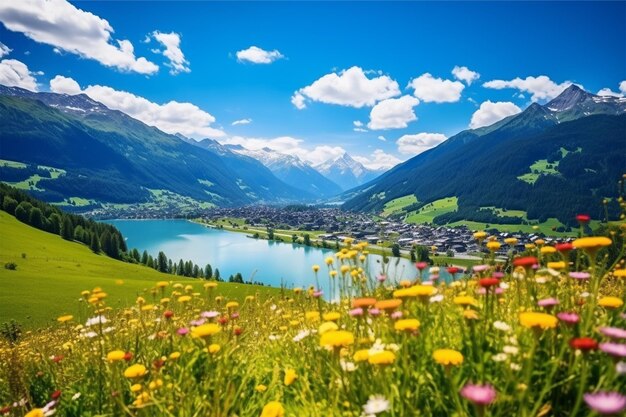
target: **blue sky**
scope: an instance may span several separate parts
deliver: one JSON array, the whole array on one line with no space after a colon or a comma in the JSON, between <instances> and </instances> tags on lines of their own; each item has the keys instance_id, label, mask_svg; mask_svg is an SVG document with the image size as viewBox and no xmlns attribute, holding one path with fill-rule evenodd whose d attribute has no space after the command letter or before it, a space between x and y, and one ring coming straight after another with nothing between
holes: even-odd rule
<instances>
[{"instance_id":1,"label":"blue sky","mask_svg":"<svg viewBox=\"0 0 626 417\"><path fill-rule=\"evenodd\" d=\"M533 101L544 103L572 82L592 92L626 93L626 60L626 2L599 3L487 2L316 3L212 2L79 2L29 0L0 3L0 40L1 44L0 82L43 91L84 93L169 132L178 131L196 138L211 136L225 143L240 143L250 147L269 146L281 152L293 153L316 164L345 150L370 167L387 167L427 149L465 128L487 124L524 109Z\"/></svg>"}]
</instances>

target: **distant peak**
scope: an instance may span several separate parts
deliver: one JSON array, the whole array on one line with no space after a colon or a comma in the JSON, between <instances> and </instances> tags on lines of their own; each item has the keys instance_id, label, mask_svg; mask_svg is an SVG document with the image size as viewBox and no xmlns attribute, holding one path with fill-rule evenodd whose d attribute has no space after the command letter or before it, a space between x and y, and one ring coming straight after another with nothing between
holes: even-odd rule
<instances>
[{"instance_id":1,"label":"distant peak","mask_svg":"<svg viewBox=\"0 0 626 417\"><path fill-rule=\"evenodd\" d=\"M552 111L556 111L558 112L567 110L588 99L594 97L594 95L586 91L574 84L572 84L564 90L555 98L546 104L545 107Z\"/></svg>"}]
</instances>

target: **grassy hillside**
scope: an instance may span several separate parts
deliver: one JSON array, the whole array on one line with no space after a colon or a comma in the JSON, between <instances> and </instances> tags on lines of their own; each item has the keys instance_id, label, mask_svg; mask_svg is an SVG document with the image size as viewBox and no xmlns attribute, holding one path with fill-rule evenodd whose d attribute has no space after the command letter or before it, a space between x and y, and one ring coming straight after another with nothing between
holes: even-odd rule
<instances>
[{"instance_id":1,"label":"grassy hillside","mask_svg":"<svg viewBox=\"0 0 626 417\"><path fill-rule=\"evenodd\" d=\"M21 323L27 328L40 327L51 323L60 315L68 313L82 318L78 301L81 291L99 286L109 294L108 304L113 307L127 306L140 294L151 300L151 294L144 294L147 288L153 287L155 281L168 280L178 277L160 273L147 267L121 262L102 255L96 255L85 245L64 240L57 235L47 233L24 224L5 212L0 210L0 323L13 319ZM277 293L278 289L238 284L220 283L220 294L238 299L259 291L265 294ZM193 285L196 291L201 292L203 281L190 279L176 281ZM18 264L15 271L3 268L8 261Z\"/></svg>"}]
</instances>

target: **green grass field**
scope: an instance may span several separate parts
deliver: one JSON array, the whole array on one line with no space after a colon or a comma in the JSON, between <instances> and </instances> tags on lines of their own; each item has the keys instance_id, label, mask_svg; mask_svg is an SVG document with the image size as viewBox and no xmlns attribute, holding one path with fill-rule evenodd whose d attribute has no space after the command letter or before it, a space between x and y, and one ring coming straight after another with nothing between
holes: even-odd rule
<instances>
[{"instance_id":1,"label":"green grass field","mask_svg":"<svg viewBox=\"0 0 626 417\"><path fill-rule=\"evenodd\" d=\"M382 216L388 216L400 211L401 211L406 207L412 204L417 202L417 198L413 195L409 195L402 197L391 200L385 204L382 214Z\"/></svg>"},{"instance_id":2,"label":"green grass field","mask_svg":"<svg viewBox=\"0 0 626 417\"><path fill-rule=\"evenodd\" d=\"M427 223L432 223L434 218L442 214L454 211L458 209L458 201L457 197L451 197L438 200L428 204L416 212L413 212L408 215L405 220L408 223L414 223L418 224Z\"/></svg>"},{"instance_id":3,"label":"green grass field","mask_svg":"<svg viewBox=\"0 0 626 417\"><path fill-rule=\"evenodd\" d=\"M21 323L27 328L41 327L49 324L62 314L73 314L80 318L79 300L81 291L99 286L109 294L108 304L114 307L127 306L133 303L139 294L151 300L152 296L146 291L158 281L174 279L185 284L191 284L199 292L204 291L202 287L203 281L191 279L181 279L172 275L160 273L150 268L118 261L102 255L93 254L88 247L79 243L65 241L58 236L44 232L21 223L4 211L0 211L0 323L13 319ZM260 291L264 294L277 294L280 289L239 284L219 283L220 294L238 299ZM8 261L18 264L15 271L3 268Z\"/></svg>"}]
</instances>

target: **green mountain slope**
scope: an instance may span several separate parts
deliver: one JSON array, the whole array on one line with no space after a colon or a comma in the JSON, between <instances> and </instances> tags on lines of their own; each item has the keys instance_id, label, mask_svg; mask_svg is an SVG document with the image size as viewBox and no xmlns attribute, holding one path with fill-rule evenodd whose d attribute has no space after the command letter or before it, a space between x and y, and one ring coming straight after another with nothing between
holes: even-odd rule
<instances>
[{"instance_id":1,"label":"green mountain slope","mask_svg":"<svg viewBox=\"0 0 626 417\"><path fill-rule=\"evenodd\" d=\"M617 181L626 170L626 117L623 102L615 100L612 108L604 101L599 102L598 114L585 116L568 122L560 122L561 118L568 119L579 111L578 104L591 111L597 97L574 89L562 93L574 97L573 100L560 100L565 104L562 108L532 105L519 115L500 122L495 128L461 132L440 145L409 160L356 191L356 195L344 204L344 208L352 210L381 211L387 201L413 194L419 203L411 207L415 210L431 202L448 197L458 197L458 210L441 216L435 221L441 224L463 220L473 220L497 223L495 213L480 208L489 207L525 211L529 219L545 220L554 217L567 224L572 224L575 213L589 213L596 218L604 217L601 200L608 197L610 213L617 213L616 202L610 199L617 195Z\"/></svg>"}]
</instances>

